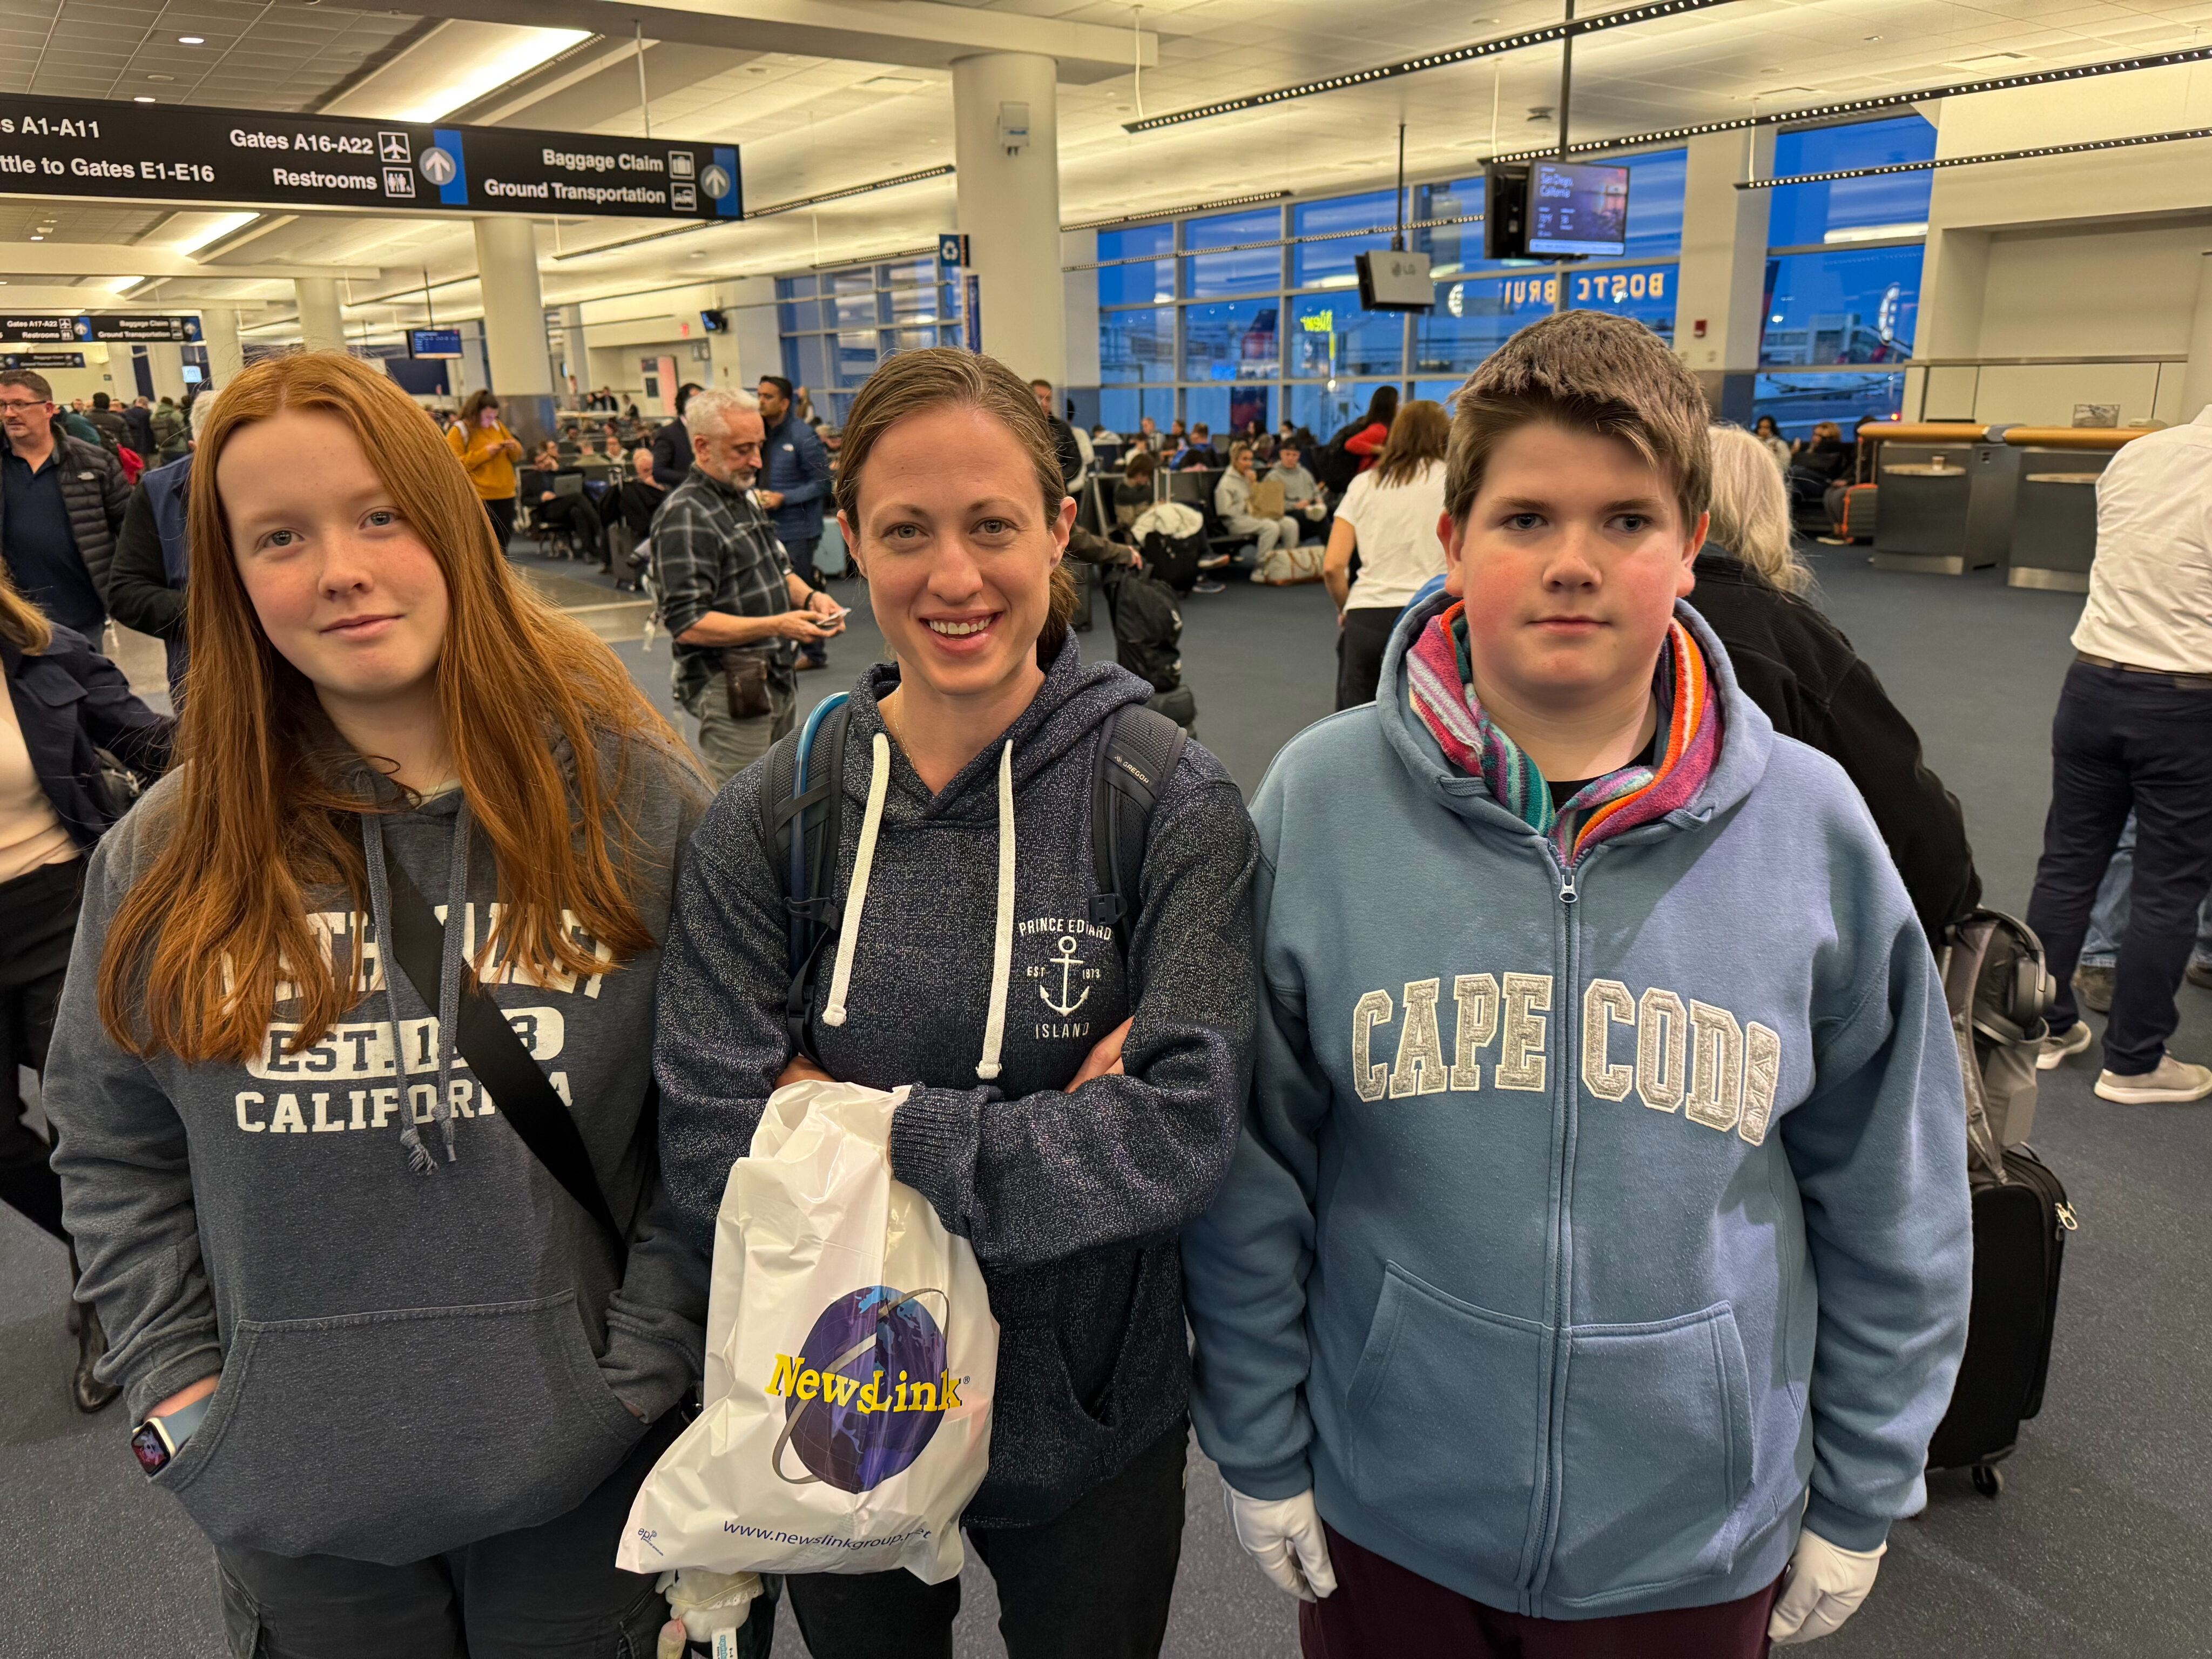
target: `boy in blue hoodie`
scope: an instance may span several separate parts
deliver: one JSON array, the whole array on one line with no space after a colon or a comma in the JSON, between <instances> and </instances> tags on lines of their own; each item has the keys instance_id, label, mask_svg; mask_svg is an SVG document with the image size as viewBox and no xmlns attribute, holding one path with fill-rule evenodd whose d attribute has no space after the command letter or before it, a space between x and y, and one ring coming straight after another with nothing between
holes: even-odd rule
<instances>
[{"instance_id":1,"label":"boy in blue hoodie","mask_svg":"<svg viewBox=\"0 0 2212 1659\"><path fill-rule=\"evenodd\" d=\"M1537 323L1489 360L1459 397L1448 465L1445 592L1407 609L1387 653L1378 701L1314 726L1284 750L1254 803L1264 853L1255 888L1262 990L1255 1085L1231 1175L1184 1245L1200 1440L1222 1468L1239 1540L1300 1607L1308 1659L1419 1653L1733 1657L1832 1632L1870 1590L1890 1522L1923 1503L1923 1464L1964 1350L1972 1252L1959 1064L1935 963L1877 831L1839 767L1772 730L1688 605L1710 481L1703 393L1661 342L1632 320L1583 311Z\"/></svg>"}]
</instances>

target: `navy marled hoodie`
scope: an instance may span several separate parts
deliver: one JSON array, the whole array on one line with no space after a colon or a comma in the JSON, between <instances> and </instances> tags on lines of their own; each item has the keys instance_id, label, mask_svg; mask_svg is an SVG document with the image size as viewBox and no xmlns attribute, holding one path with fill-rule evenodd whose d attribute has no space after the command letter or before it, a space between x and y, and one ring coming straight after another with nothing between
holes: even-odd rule
<instances>
[{"instance_id":1,"label":"navy marled hoodie","mask_svg":"<svg viewBox=\"0 0 2212 1659\"><path fill-rule=\"evenodd\" d=\"M896 668L872 667L852 695L839 891L849 890L878 735L888 744L889 789L863 903L847 896L845 928L857 936L841 1024L823 1020L833 975L817 974L815 1013L820 1058L837 1078L882 1088L916 1084L892 1132L892 1169L975 1247L1002 1331L989 1475L967 1513L971 1525L1024 1525L1053 1517L1175 1425L1187 1407L1188 1362L1176 1234L1209 1204L1232 1153L1249 1071L1253 1020L1250 887L1256 844L1239 792L1218 760L1190 745L1153 819L1127 979L1110 936L1084 920L1093 888L1089 805L1097 732L1109 714L1151 689L1115 665L1084 664L1071 636L1029 708L934 798L888 736L876 702L897 684ZM696 1243L708 1249L731 1164L747 1151L764 1101L789 1055L782 1011L788 982L784 896L761 831L758 764L726 787L694 836L679 884L659 985L657 1042L665 1179ZM1010 740L1016 843L1012 943L995 1078L988 1070L999 884L1001 766ZM1062 1092L1097 1039L1133 1014L1121 1075Z\"/></svg>"}]
</instances>

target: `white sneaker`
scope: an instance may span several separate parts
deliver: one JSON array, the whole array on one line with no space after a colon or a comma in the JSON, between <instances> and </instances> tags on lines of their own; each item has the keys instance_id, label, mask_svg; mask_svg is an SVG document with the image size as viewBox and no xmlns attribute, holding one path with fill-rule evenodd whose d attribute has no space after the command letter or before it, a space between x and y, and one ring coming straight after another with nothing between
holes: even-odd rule
<instances>
[{"instance_id":1,"label":"white sneaker","mask_svg":"<svg viewBox=\"0 0 2212 1659\"><path fill-rule=\"evenodd\" d=\"M2085 1052L2093 1040L2093 1033L2086 1023L2077 1020L2071 1028L2063 1033L2054 1032L2045 1037L2036 1059L2037 1068L2041 1071L2055 1070L2066 1058Z\"/></svg>"},{"instance_id":2,"label":"white sneaker","mask_svg":"<svg viewBox=\"0 0 2212 1659\"><path fill-rule=\"evenodd\" d=\"M2124 1104L2185 1103L2212 1096L2212 1068L2177 1060L2170 1054L2163 1055L2158 1068L2148 1073L2123 1076L2107 1070L2101 1072L2094 1088L2098 1097Z\"/></svg>"}]
</instances>

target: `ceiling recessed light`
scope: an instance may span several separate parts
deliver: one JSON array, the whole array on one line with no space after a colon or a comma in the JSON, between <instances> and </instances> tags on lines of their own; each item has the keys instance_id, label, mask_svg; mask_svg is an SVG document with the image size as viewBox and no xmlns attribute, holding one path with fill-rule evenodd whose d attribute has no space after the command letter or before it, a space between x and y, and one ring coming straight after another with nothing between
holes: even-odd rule
<instances>
[{"instance_id":1,"label":"ceiling recessed light","mask_svg":"<svg viewBox=\"0 0 2212 1659\"><path fill-rule=\"evenodd\" d=\"M181 45L195 46L206 44L204 37L195 35L179 35L177 42Z\"/></svg>"},{"instance_id":2,"label":"ceiling recessed light","mask_svg":"<svg viewBox=\"0 0 2212 1659\"><path fill-rule=\"evenodd\" d=\"M34 241L41 241L46 239L42 233L32 233L27 240Z\"/></svg>"},{"instance_id":3,"label":"ceiling recessed light","mask_svg":"<svg viewBox=\"0 0 2212 1659\"><path fill-rule=\"evenodd\" d=\"M146 78L151 82L170 82L175 79L173 76L162 74L149 74Z\"/></svg>"},{"instance_id":4,"label":"ceiling recessed light","mask_svg":"<svg viewBox=\"0 0 2212 1659\"><path fill-rule=\"evenodd\" d=\"M156 101L155 96L145 94L134 95L133 101L141 104L151 104Z\"/></svg>"},{"instance_id":5,"label":"ceiling recessed light","mask_svg":"<svg viewBox=\"0 0 2212 1659\"><path fill-rule=\"evenodd\" d=\"M1881 33L1866 35L1863 40L1868 42L1874 42L1881 40L1884 38Z\"/></svg>"}]
</instances>

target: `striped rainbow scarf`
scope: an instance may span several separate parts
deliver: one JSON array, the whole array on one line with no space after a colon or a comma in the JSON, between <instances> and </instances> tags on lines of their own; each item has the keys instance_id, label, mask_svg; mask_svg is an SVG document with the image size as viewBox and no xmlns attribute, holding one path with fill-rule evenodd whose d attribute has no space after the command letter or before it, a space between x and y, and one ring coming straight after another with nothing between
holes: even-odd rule
<instances>
[{"instance_id":1,"label":"striped rainbow scarf","mask_svg":"<svg viewBox=\"0 0 2212 1659\"><path fill-rule=\"evenodd\" d=\"M1549 787L1535 763L1485 714L1474 690L1462 600L1432 618L1406 653L1410 703L1452 764L1468 775L1480 777L1494 799L1554 844L1563 864L1571 864L1595 844L1680 808L1692 800L1718 760L1721 713L1701 647L1679 619L1672 624L1654 676L1666 742L1657 766L1632 764L1589 782L1560 809L1553 808Z\"/></svg>"}]
</instances>

